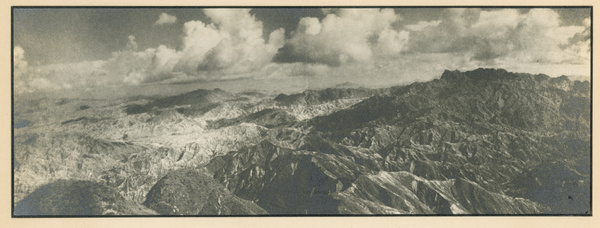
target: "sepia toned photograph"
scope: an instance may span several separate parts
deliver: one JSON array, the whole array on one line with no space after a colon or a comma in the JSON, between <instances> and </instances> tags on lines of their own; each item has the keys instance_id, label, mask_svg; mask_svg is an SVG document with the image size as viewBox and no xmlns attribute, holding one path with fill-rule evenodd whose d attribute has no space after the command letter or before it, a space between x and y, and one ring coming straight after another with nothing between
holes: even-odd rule
<instances>
[{"instance_id":1,"label":"sepia toned photograph","mask_svg":"<svg viewBox=\"0 0 600 228\"><path fill-rule=\"evenodd\" d=\"M227 217L424 216L592 216L592 6L482 7L464 6L342 7L73 7L13 6L11 10L12 66L12 218L81 217Z\"/></svg>"}]
</instances>

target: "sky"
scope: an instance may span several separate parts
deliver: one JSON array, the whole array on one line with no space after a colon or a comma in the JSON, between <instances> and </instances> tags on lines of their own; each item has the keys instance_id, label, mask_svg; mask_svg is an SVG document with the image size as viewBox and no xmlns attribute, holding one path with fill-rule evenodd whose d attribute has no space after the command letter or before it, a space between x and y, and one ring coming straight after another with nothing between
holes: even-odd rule
<instances>
[{"instance_id":1,"label":"sky","mask_svg":"<svg viewBox=\"0 0 600 228\"><path fill-rule=\"evenodd\" d=\"M209 84L215 86L243 88L245 84L256 85L254 89L285 88L300 83L301 87L328 86L348 82L369 86L388 86L419 81L427 81L439 77L444 70L472 70L480 67L505 69L514 72L541 73L553 76L590 74L590 8L352 8L256 8L252 9L228 8L17 8L13 10L13 37L14 87L15 93L33 93L43 91L88 91L92 89L145 88L151 84L156 88L187 84Z\"/></svg>"}]
</instances>

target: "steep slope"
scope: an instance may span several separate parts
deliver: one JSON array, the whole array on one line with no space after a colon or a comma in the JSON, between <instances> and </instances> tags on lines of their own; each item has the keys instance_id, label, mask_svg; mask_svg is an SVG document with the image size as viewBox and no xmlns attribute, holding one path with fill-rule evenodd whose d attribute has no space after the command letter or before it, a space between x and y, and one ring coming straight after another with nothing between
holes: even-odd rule
<instances>
[{"instance_id":1,"label":"steep slope","mask_svg":"<svg viewBox=\"0 0 600 228\"><path fill-rule=\"evenodd\" d=\"M566 160L553 162L545 162L529 170L525 170L521 175L509 183L511 187L510 193L517 196L530 199L539 202L545 202L553 209L551 213L560 214L591 214L590 207L591 198L590 185L590 177L585 171L581 173L576 170L572 169L573 164L565 164ZM581 161L580 165L586 162Z\"/></svg>"},{"instance_id":2,"label":"steep slope","mask_svg":"<svg viewBox=\"0 0 600 228\"><path fill-rule=\"evenodd\" d=\"M114 189L94 182L88 181L61 180L42 186L16 204L14 211L14 215L21 216L54 216L58 215L67 216L76 216L125 215L156 215L155 212L137 203L127 200Z\"/></svg>"},{"instance_id":3,"label":"steep slope","mask_svg":"<svg viewBox=\"0 0 600 228\"><path fill-rule=\"evenodd\" d=\"M15 107L14 144L15 201L19 202L41 186L59 179L87 180L106 185L128 200L146 205L163 215L327 214L590 214L591 86L589 81L572 81L567 77L550 78L544 75L521 74L491 69L478 69L470 72L445 71L440 79L387 89L335 88L288 95L270 95L258 92L231 94L221 90L201 90L170 97L136 97L114 100L94 100L43 98L18 100Z\"/></svg>"},{"instance_id":4,"label":"steep slope","mask_svg":"<svg viewBox=\"0 0 600 228\"><path fill-rule=\"evenodd\" d=\"M179 169L181 170L171 171L155 184L147 195L144 205L145 205L163 215L244 215L267 214L264 210L252 202L241 199L231 193L225 189L209 176L200 171L192 169Z\"/></svg>"},{"instance_id":5,"label":"steep slope","mask_svg":"<svg viewBox=\"0 0 600 228\"><path fill-rule=\"evenodd\" d=\"M333 197L341 199L339 210L346 213L367 214L371 213L382 214L498 214L535 214L548 209L541 205L521 198L512 198L501 194L489 192L471 181L460 178L441 181L437 180L427 180L407 172L381 172L377 174L361 176L351 187L342 192L338 193ZM370 202L368 207L361 207L361 202Z\"/></svg>"},{"instance_id":6,"label":"steep slope","mask_svg":"<svg viewBox=\"0 0 600 228\"><path fill-rule=\"evenodd\" d=\"M243 198L255 201L271 214L311 214L315 215L330 214L478 214L536 214L548 211L547 207L525 199L520 199L489 191L475 183L462 179L429 180L409 172L391 173L376 171L383 169L377 164L382 158L356 149L343 149L315 137L309 137L303 140L311 142L302 147L313 151L285 149L267 142L213 159L207 167L214 175L215 179L227 186L230 191ZM407 170L417 173L413 168L407 166ZM429 174L425 171L419 174Z\"/></svg>"},{"instance_id":7,"label":"steep slope","mask_svg":"<svg viewBox=\"0 0 600 228\"><path fill-rule=\"evenodd\" d=\"M517 74L501 70L479 69L468 72L446 71L439 80L402 87L391 88L389 94L375 95L349 108L293 125L298 130L271 129L278 134L259 146L232 152L225 156L214 158L208 166L214 176L236 194L254 201L271 213L296 214L379 213L419 213L516 214L566 213L584 214L589 212L590 134L590 82L569 81L566 77L553 78L543 75ZM386 179L393 188L379 189L385 183L370 176L382 172L405 172L415 177L411 180L406 178ZM565 167L552 172L563 178L540 177L546 174L536 170L547 170L548 164L559 162ZM552 197L577 198L579 203L572 203L567 207L547 195L548 191ZM410 191L415 180L430 190L422 195ZM414 200L404 204L393 203L402 198ZM239 159L249 155L256 159ZM283 138L293 143L280 143ZM532 185L534 179L543 183ZM447 206L438 209L437 203ZM404 196L394 200L392 196ZM442 189L434 185L447 186Z\"/></svg>"},{"instance_id":8,"label":"steep slope","mask_svg":"<svg viewBox=\"0 0 600 228\"><path fill-rule=\"evenodd\" d=\"M553 78L543 75L515 74L503 70L479 69L471 72L445 72L441 79L426 83L418 83L396 90L389 96L376 96L362 102L349 109L340 111L328 116L315 118L313 123L314 129L330 140L347 146L362 147L382 156L384 170L394 171L404 170L409 163L413 173L429 179L440 180L463 178L473 181L489 190L502 193L512 191L505 184L523 176L522 172L554 162L561 161L570 169L579 170L573 181L581 183L574 194L579 195L589 193L590 153L590 86L588 82L570 81L565 77ZM542 203L553 205L551 213L566 213L563 209L547 197ZM582 213L589 210L589 203L582 203L578 210L568 210L573 213ZM545 188L556 189L561 185L548 183ZM528 187L521 185L512 185L513 190Z\"/></svg>"},{"instance_id":9,"label":"steep slope","mask_svg":"<svg viewBox=\"0 0 600 228\"><path fill-rule=\"evenodd\" d=\"M214 178L222 183L235 194L246 199L256 200L259 205L272 214L336 214L335 206L336 202L329 194L340 190L351 183L361 173L369 173L367 169L356 164L349 158L337 157L333 155L317 152L301 150L293 150L276 146L266 140L257 145L213 159L207 166L208 170L214 173Z\"/></svg>"}]
</instances>

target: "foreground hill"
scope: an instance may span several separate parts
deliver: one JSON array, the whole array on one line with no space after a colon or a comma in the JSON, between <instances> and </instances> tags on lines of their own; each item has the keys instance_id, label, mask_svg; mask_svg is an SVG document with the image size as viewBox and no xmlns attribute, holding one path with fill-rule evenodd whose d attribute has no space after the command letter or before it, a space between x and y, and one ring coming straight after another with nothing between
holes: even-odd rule
<instances>
[{"instance_id":1,"label":"foreground hill","mask_svg":"<svg viewBox=\"0 0 600 228\"><path fill-rule=\"evenodd\" d=\"M180 169L169 173L156 183L149 192L144 205L162 214L169 215L246 215L267 214L262 208L250 201L244 200L232 194L217 183L213 178L198 170L190 169Z\"/></svg>"},{"instance_id":2,"label":"foreground hill","mask_svg":"<svg viewBox=\"0 0 600 228\"><path fill-rule=\"evenodd\" d=\"M103 215L129 215L133 214L140 215L157 215L155 212L139 204L127 200L114 189L100 184L88 181L83 181L61 180L40 187L31 194L22 200L15 206L14 215L21 216L80 216Z\"/></svg>"},{"instance_id":3,"label":"foreground hill","mask_svg":"<svg viewBox=\"0 0 600 228\"><path fill-rule=\"evenodd\" d=\"M573 81L566 77L553 78L543 75L522 74L492 69L478 69L470 72L446 71L440 78L433 81L383 89L349 88L333 88L300 93L271 95L259 92L231 94L221 90L199 90L171 97L140 97L109 101L101 100L62 100L44 99L15 102L15 202L27 202L25 197L46 183L63 179L89 180L113 188L126 199L165 215L342 214L590 214L590 180L591 86L589 81Z\"/></svg>"}]
</instances>

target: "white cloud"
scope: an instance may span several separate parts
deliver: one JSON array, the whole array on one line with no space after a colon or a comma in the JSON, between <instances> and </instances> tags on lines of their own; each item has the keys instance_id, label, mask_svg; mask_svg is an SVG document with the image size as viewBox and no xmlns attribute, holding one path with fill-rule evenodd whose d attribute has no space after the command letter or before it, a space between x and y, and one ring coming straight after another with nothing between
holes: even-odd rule
<instances>
[{"instance_id":1,"label":"white cloud","mask_svg":"<svg viewBox=\"0 0 600 228\"><path fill-rule=\"evenodd\" d=\"M557 13L549 9L533 9L528 14L522 15L519 28L512 35L511 43L517 47L518 51L510 53L509 58L516 58L521 61L532 62L565 63L584 63L589 61L589 52L583 56L574 53L572 49L574 44L570 44L571 38L586 31L586 27L582 26L561 26L560 18ZM585 42L581 43L587 46Z\"/></svg>"},{"instance_id":2,"label":"white cloud","mask_svg":"<svg viewBox=\"0 0 600 228\"><path fill-rule=\"evenodd\" d=\"M392 9L335 9L323 11L327 14L320 22L317 18L302 18L296 30L286 44L276 59L282 62L297 62L320 63L336 66L349 62L364 62L372 60L373 56L379 56L380 51L385 50L383 55L394 55L403 50L408 38L408 32L393 30L390 25L400 19ZM389 49L385 48L386 45L391 45Z\"/></svg>"},{"instance_id":3,"label":"white cloud","mask_svg":"<svg viewBox=\"0 0 600 228\"><path fill-rule=\"evenodd\" d=\"M397 31L387 28L386 28L379 34L376 45L374 49L377 54L384 56L392 57L397 56L401 52L407 49L409 40L409 31Z\"/></svg>"},{"instance_id":4,"label":"white cloud","mask_svg":"<svg viewBox=\"0 0 600 228\"><path fill-rule=\"evenodd\" d=\"M420 21L416 24L406 25L403 26L408 30L411 31L420 31L429 26L434 26L434 27L440 24L441 22L441 20L438 20L434 21Z\"/></svg>"},{"instance_id":5,"label":"white cloud","mask_svg":"<svg viewBox=\"0 0 600 228\"><path fill-rule=\"evenodd\" d=\"M279 74L319 76L343 80L353 80L363 84L404 82L429 80L438 76L446 69L470 70L480 67L505 68L510 71L534 73L543 73L553 76L564 74L589 74L590 40L589 20L582 22L583 26L562 26L559 15L550 9L534 9L524 12L513 9L492 10L470 9L449 9L443 12L439 20L419 22L398 27L398 15L386 17L384 12L373 11L365 12L361 15L333 10L323 11L328 13L320 22L317 18L304 18L299 21L298 27L275 60L282 62L290 62L294 63L276 71ZM379 17L377 23L369 19ZM304 65L295 64L302 61Z\"/></svg>"},{"instance_id":6,"label":"white cloud","mask_svg":"<svg viewBox=\"0 0 600 228\"><path fill-rule=\"evenodd\" d=\"M419 31L411 34L410 48L412 52L441 53L462 53L471 57L471 61L490 62L511 62L515 64L532 63L584 63L589 61L589 52L585 51L588 45L584 41L570 44L574 37L585 32L586 28L582 26L562 26L558 13L550 9L533 9L521 15L517 9L508 9L485 11L474 9L452 9L445 12L441 23L437 25L430 24L424 27Z\"/></svg>"},{"instance_id":7,"label":"white cloud","mask_svg":"<svg viewBox=\"0 0 600 228\"><path fill-rule=\"evenodd\" d=\"M26 69L28 64L25 60L25 52L22 47L18 46L15 46L13 50L14 60L14 66L15 70L20 70L18 71L24 70Z\"/></svg>"},{"instance_id":8,"label":"white cloud","mask_svg":"<svg viewBox=\"0 0 600 228\"><path fill-rule=\"evenodd\" d=\"M147 79L146 78L153 76L153 72L150 71L152 61L156 53L156 49L146 49L146 50L137 52L132 50L127 51L115 52L111 58L97 68L97 71L104 73L105 80L100 83L108 85L118 83L139 84Z\"/></svg>"},{"instance_id":9,"label":"white cloud","mask_svg":"<svg viewBox=\"0 0 600 228\"><path fill-rule=\"evenodd\" d=\"M307 17L303 17L305 18L301 18L298 27L297 32L301 33L305 33L306 35L313 36L319 34L321 31L322 26L318 19L319 18Z\"/></svg>"},{"instance_id":10,"label":"white cloud","mask_svg":"<svg viewBox=\"0 0 600 228\"><path fill-rule=\"evenodd\" d=\"M177 17L172 15L170 15L166 13L162 13L159 15L159 19L153 24L156 25L173 24L177 21Z\"/></svg>"},{"instance_id":11,"label":"white cloud","mask_svg":"<svg viewBox=\"0 0 600 228\"><path fill-rule=\"evenodd\" d=\"M302 18L288 40L283 29L272 30L267 39L263 37L263 25L246 9L205 9L205 14L210 21L191 21L184 23L181 42L177 48L161 45L141 51L133 35L127 36L127 47L104 60L30 67L27 63L25 52L20 46L14 47L15 92L108 86L134 85L151 82L167 82L198 79L217 80L239 78L280 78L302 76L325 81L354 81L362 84L385 83L389 84L428 80L440 75L444 69L470 70L479 67L496 67L518 72L543 73L553 75L557 73L589 75L591 18L583 21L581 26L563 26L557 13L549 9L533 9L525 13L514 9L496 10L464 9L450 9L445 11L438 20L401 25L400 16L390 9L339 9L325 10L326 14L323 19L308 17Z\"/></svg>"},{"instance_id":12,"label":"white cloud","mask_svg":"<svg viewBox=\"0 0 600 228\"><path fill-rule=\"evenodd\" d=\"M54 80L56 77L54 72L49 72L45 70L29 66L25 58L25 51L20 46L16 46L13 50L14 56L14 91L18 94L23 93L27 93L36 91L41 90L54 90L72 86L68 83L58 82ZM58 73L67 74L73 74L70 71L66 72L61 72Z\"/></svg>"},{"instance_id":13,"label":"white cloud","mask_svg":"<svg viewBox=\"0 0 600 228\"><path fill-rule=\"evenodd\" d=\"M148 78L141 78L143 79L139 82L144 81L158 81L172 77L173 70L175 66L180 60L180 53L173 49L167 47L161 44L154 52L154 56L150 67L147 71L152 73Z\"/></svg>"},{"instance_id":14,"label":"white cloud","mask_svg":"<svg viewBox=\"0 0 600 228\"><path fill-rule=\"evenodd\" d=\"M212 23L206 23L199 21L190 21L185 23L183 27L183 38L179 49L170 48L164 45L140 51L133 35L127 36L127 44L124 50L115 52L110 59L100 61L57 64L37 67L35 72L27 71L28 80L21 80L26 83L19 87L34 89L49 89L76 88L80 86L108 86L126 84L136 85L142 83L166 80L174 77L181 78L203 78L211 80L245 77L261 77L256 73L270 63L273 57L285 42L284 29L278 29L271 32L267 41L263 37L263 29L262 22L256 20L254 16L250 14L249 9L205 9L205 13ZM19 47L15 47L15 65L18 69L25 68L24 51ZM168 22L168 16L161 16L158 22Z\"/></svg>"},{"instance_id":15,"label":"white cloud","mask_svg":"<svg viewBox=\"0 0 600 228\"><path fill-rule=\"evenodd\" d=\"M13 77L14 75L14 89L16 93L26 92L28 84L27 85L28 77L27 79L28 74L27 70L28 64L25 58L25 52L22 47L16 45L13 49L13 62L14 66L13 67L14 71Z\"/></svg>"},{"instance_id":16,"label":"white cloud","mask_svg":"<svg viewBox=\"0 0 600 228\"><path fill-rule=\"evenodd\" d=\"M216 75L241 74L256 70L269 63L283 44L284 30L280 29L273 31L269 37L269 42L263 39L263 29L262 22L256 20L254 16L250 14L249 9L204 9L205 13L214 24L205 24L199 21L187 22L184 26L185 37L183 41L183 47L180 54L181 58L173 71L179 71L189 74L197 74L209 77L219 77Z\"/></svg>"}]
</instances>

